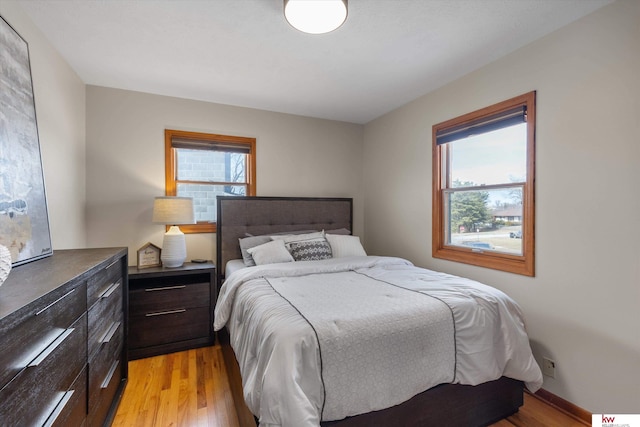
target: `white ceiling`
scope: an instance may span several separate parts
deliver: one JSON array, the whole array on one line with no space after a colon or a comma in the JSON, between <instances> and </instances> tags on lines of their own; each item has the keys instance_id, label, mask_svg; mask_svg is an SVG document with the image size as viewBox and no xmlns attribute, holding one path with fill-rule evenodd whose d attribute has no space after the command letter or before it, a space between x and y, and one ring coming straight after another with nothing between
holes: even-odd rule
<instances>
[{"instance_id":1,"label":"white ceiling","mask_svg":"<svg viewBox=\"0 0 640 427\"><path fill-rule=\"evenodd\" d=\"M349 0L348 20L340 29L326 35L308 35L291 28L283 17L283 0L16 0L86 84L110 87L357 123L365 123L468 73L601 7L612 0Z\"/></svg>"}]
</instances>

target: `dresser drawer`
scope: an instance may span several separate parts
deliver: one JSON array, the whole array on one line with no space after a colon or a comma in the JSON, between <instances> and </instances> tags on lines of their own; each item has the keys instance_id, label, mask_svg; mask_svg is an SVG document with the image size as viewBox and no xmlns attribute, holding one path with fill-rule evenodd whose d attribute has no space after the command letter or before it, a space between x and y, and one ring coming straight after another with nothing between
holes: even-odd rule
<instances>
[{"instance_id":1,"label":"dresser drawer","mask_svg":"<svg viewBox=\"0 0 640 427\"><path fill-rule=\"evenodd\" d=\"M87 307L90 308L95 302L99 300L104 293L109 292L109 289L117 282L122 280L122 272L121 259L118 259L93 275L88 281L87 298Z\"/></svg>"},{"instance_id":2,"label":"dresser drawer","mask_svg":"<svg viewBox=\"0 0 640 427\"><path fill-rule=\"evenodd\" d=\"M81 426L85 422L87 413L87 372L84 368L69 389L64 393L60 393L60 400L56 408L47 421L46 426L58 427L75 426Z\"/></svg>"},{"instance_id":3,"label":"dresser drawer","mask_svg":"<svg viewBox=\"0 0 640 427\"><path fill-rule=\"evenodd\" d=\"M155 312L187 308L209 306L210 296L210 283L193 283L189 284L179 283L168 284L152 285L148 284L143 288L134 289L130 293L130 297L129 306L131 315L140 315Z\"/></svg>"},{"instance_id":4,"label":"dresser drawer","mask_svg":"<svg viewBox=\"0 0 640 427\"><path fill-rule=\"evenodd\" d=\"M112 365L108 371L109 377L104 379L108 379L94 396L90 412L88 426L99 426L103 425L108 413L114 404L114 397L117 392L122 379L122 370L123 366L121 360L114 360Z\"/></svg>"},{"instance_id":5,"label":"dresser drawer","mask_svg":"<svg viewBox=\"0 0 640 427\"><path fill-rule=\"evenodd\" d=\"M110 406L114 396L122 377L121 372L123 368L122 352L123 348L124 325L120 323L109 337L107 342L102 343L100 347L93 357L89 359L89 413L95 413L101 405L101 402L108 402L108 406Z\"/></svg>"},{"instance_id":6,"label":"dresser drawer","mask_svg":"<svg viewBox=\"0 0 640 427\"><path fill-rule=\"evenodd\" d=\"M98 299L88 312L88 353L90 359L99 350L100 346L109 341L111 336L116 332L118 327L123 321L123 305L122 301L123 295L122 279L113 283Z\"/></svg>"},{"instance_id":7,"label":"dresser drawer","mask_svg":"<svg viewBox=\"0 0 640 427\"><path fill-rule=\"evenodd\" d=\"M36 357L27 362L25 368L10 382L0 392L0 419L3 425L40 425L45 424L52 414L64 413L69 416L68 411L73 411L70 405L66 412L64 408L75 392L69 394L68 391L73 390L74 383L85 366L86 360L87 319L85 314L67 328ZM87 408L83 404L83 410Z\"/></svg>"},{"instance_id":8,"label":"dresser drawer","mask_svg":"<svg viewBox=\"0 0 640 427\"><path fill-rule=\"evenodd\" d=\"M23 369L27 367L30 363L74 323L86 310L86 285L83 283L73 288L67 287L54 291L25 308L19 319L14 322L3 322L0 328L0 337L2 337L2 351L0 351L0 388L6 384ZM86 324L82 330L86 337ZM12 337L6 340L4 337ZM74 336L78 335L77 331Z\"/></svg>"},{"instance_id":9,"label":"dresser drawer","mask_svg":"<svg viewBox=\"0 0 640 427\"><path fill-rule=\"evenodd\" d=\"M134 316L129 319L129 338L131 346L137 348L164 344L209 336L210 330L210 320L209 307L185 308L164 311L150 312L144 315Z\"/></svg>"}]
</instances>

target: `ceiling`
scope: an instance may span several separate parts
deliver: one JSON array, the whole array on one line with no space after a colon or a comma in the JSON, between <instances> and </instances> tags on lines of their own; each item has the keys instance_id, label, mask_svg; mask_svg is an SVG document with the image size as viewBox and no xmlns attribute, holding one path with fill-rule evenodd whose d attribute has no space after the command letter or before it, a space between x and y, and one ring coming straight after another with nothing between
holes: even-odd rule
<instances>
[{"instance_id":1,"label":"ceiling","mask_svg":"<svg viewBox=\"0 0 640 427\"><path fill-rule=\"evenodd\" d=\"M322 35L308 35L293 29L283 17L283 0L13 0L18 3L86 84L102 86L363 124L501 57L607 4L612 0L349 0L348 20L336 31Z\"/></svg>"}]
</instances>

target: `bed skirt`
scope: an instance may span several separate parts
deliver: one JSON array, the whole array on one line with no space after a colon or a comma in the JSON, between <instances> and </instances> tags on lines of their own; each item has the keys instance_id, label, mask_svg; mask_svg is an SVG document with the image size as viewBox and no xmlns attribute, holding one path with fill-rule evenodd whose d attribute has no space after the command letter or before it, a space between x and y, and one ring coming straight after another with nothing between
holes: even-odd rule
<instances>
[{"instance_id":1,"label":"bed skirt","mask_svg":"<svg viewBox=\"0 0 640 427\"><path fill-rule=\"evenodd\" d=\"M387 409L349 417L343 420L322 422L321 427L365 427L378 426L382 427L421 426L479 427L489 425L513 414L523 405L524 384L520 381L505 377L475 386L455 384L442 384L419 394L407 401ZM217 332L218 341L221 346L235 407L241 427L254 427L258 424L244 402L242 384L239 367L234 352L229 343L228 329L224 328Z\"/></svg>"}]
</instances>

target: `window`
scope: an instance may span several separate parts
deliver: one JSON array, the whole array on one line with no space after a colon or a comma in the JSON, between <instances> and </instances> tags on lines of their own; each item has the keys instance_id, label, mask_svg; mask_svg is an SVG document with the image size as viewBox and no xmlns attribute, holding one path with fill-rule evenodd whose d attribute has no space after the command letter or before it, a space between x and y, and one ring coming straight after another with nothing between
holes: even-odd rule
<instances>
[{"instance_id":1,"label":"window","mask_svg":"<svg viewBox=\"0 0 640 427\"><path fill-rule=\"evenodd\" d=\"M217 213L216 196L220 195L231 196L254 196L256 192L256 183L255 138L251 138L170 130L165 130L165 155L166 195L173 196L193 197L197 224L193 225L185 225L180 227L184 233L205 233L216 232L216 217Z\"/></svg>"},{"instance_id":2,"label":"window","mask_svg":"<svg viewBox=\"0 0 640 427\"><path fill-rule=\"evenodd\" d=\"M535 91L433 126L433 257L440 258L534 277L534 241Z\"/></svg>"}]
</instances>

